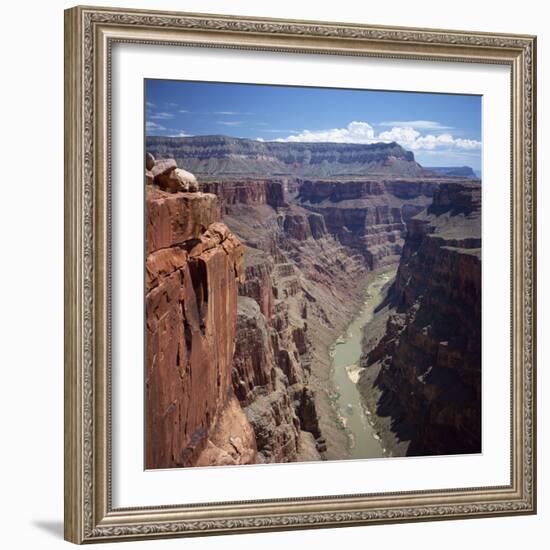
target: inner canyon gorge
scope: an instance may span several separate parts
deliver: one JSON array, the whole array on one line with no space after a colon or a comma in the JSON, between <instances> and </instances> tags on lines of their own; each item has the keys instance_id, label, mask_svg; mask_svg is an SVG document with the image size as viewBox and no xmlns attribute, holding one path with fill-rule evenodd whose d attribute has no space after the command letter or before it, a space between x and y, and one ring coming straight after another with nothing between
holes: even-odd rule
<instances>
[{"instance_id":1,"label":"inner canyon gorge","mask_svg":"<svg viewBox=\"0 0 550 550\"><path fill-rule=\"evenodd\" d=\"M481 182L469 168L437 170L420 166L413 153L394 142L369 144L268 142L214 135L193 137L147 136L145 164L145 373L146 435L145 465L147 469L476 453L481 452Z\"/></svg>"}]
</instances>

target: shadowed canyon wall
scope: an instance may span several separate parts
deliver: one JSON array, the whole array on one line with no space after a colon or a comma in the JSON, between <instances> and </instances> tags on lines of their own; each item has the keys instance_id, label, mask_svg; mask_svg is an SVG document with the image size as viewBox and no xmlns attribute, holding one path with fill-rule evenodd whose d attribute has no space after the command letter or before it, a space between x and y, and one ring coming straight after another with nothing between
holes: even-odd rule
<instances>
[{"instance_id":1,"label":"shadowed canyon wall","mask_svg":"<svg viewBox=\"0 0 550 550\"><path fill-rule=\"evenodd\" d=\"M356 250L364 256L369 268L374 269L397 262L402 251L403 241L406 230L406 222L428 205L434 192L441 180L411 178L407 180L395 178L390 180L382 179L325 180L306 180L301 183L297 199L300 205L323 216L327 228L343 244Z\"/></svg>"},{"instance_id":2,"label":"shadowed canyon wall","mask_svg":"<svg viewBox=\"0 0 550 550\"><path fill-rule=\"evenodd\" d=\"M378 342L372 340L372 327L366 326L363 365L360 383L366 402L380 419L378 426L389 446L411 455L449 454L481 452L481 189L479 183L444 183L434 194L433 203L424 211L407 222L408 231L396 278L380 314L387 319Z\"/></svg>"}]
</instances>

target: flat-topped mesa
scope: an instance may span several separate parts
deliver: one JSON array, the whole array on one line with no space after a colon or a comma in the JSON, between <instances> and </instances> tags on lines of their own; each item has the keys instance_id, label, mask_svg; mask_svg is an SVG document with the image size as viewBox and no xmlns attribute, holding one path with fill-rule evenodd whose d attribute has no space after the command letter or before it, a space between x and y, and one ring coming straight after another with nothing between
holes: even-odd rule
<instances>
[{"instance_id":1,"label":"flat-topped mesa","mask_svg":"<svg viewBox=\"0 0 550 550\"><path fill-rule=\"evenodd\" d=\"M238 286L244 279L243 248L239 241L219 219L219 208L216 195L195 192L174 191L170 186L163 190L156 183L164 184L158 176L175 172L174 168L153 177L153 183L146 186L146 236L147 244L145 301L146 317L146 468L154 468L255 463L256 447L254 432L232 389L231 373L235 346Z\"/></svg>"},{"instance_id":2,"label":"flat-topped mesa","mask_svg":"<svg viewBox=\"0 0 550 550\"><path fill-rule=\"evenodd\" d=\"M416 162L413 153L404 149L395 142L388 143L382 142L370 144L338 143L272 142L215 135L213 136L175 137L147 136L147 149L158 157L174 158L179 166L184 166L199 175L216 177L232 175L290 176L325 177L373 174L405 177L429 175L427 171Z\"/></svg>"}]
</instances>

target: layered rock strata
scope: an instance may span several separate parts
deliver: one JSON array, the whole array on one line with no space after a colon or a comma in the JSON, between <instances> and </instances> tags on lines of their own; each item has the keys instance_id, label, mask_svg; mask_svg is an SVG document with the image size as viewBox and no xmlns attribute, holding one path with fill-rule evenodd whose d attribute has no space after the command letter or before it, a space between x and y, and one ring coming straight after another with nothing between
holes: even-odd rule
<instances>
[{"instance_id":1,"label":"layered rock strata","mask_svg":"<svg viewBox=\"0 0 550 550\"><path fill-rule=\"evenodd\" d=\"M232 370L237 320L237 302L238 286L244 277L243 248L239 241L219 219L219 209L215 195L179 190L165 186L162 179L176 169L158 170L152 183L146 186L146 293L145 298L146 320L146 468L165 468L187 466L246 464L256 462L256 447L255 434L233 390ZM176 173L176 178L191 177Z\"/></svg>"},{"instance_id":2,"label":"layered rock strata","mask_svg":"<svg viewBox=\"0 0 550 550\"><path fill-rule=\"evenodd\" d=\"M284 191L286 206L274 207L264 202L262 191L255 188L254 192L243 192L244 202L223 201L224 221L245 245L245 279L239 288L239 309L233 383L235 392L240 400L255 431L259 462L280 462L343 458L347 457L348 440L329 398L333 391L327 347L349 320L358 302L368 271L362 256L344 246L327 231L323 216L288 203L288 191ZM248 184L256 187L270 183L251 179ZM249 197L260 197L259 201L251 201Z\"/></svg>"},{"instance_id":3,"label":"layered rock strata","mask_svg":"<svg viewBox=\"0 0 550 550\"><path fill-rule=\"evenodd\" d=\"M266 204L274 208L287 206L284 196L287 180L283 179L229 179L225 181L208 181L201 184L203 191L216 194L220 199L224 205L243 204Z\"/></svg>"},{"instance_id":4,"label":"layered rock strata","mask_svg":"<svg viewBox=\"0 0 550 550\"><path fill-rule=\"evenodd\" d=\"M259 176L263 177L282 176L328 177L372 174L409 176L413 177L431 174L415 161L413 153L404 149L395 142L367 144L336 143L262 142L257 140L215 135L212 136L174 137L151 136L147 137L147 150L152 152L155 156L175 159L179 166L185 166L194 173L201 176Z\"/></svg>"},{"instance_id":5,"label":"layered rock strata","mask_svg":"<svg viewBox=\"0 0 550 550\"><path fill-rule=\"evenodd\" d=\"M328 230L344 245L352 248L363 255L369 268L374 269L397 263L403 247L406 223L410 218L424 209L430 202L433 194L442 180L436 179L367 179L357 178L350 180L305 180L301 182L297 202L303 207L322 216Z\"/></svg>"},{"instance_id":6,"label":"layered rock strata","mask_svg":"<svg viewBox=\"0 0 550 550\"><path fill-rule=\"evenodd\" d=\"M387 320L378 342L372 338L373 327L366 327L360 384L366 402L374 414L373 418L387 446L397 454L418 455L472 453L481 452L481 191L479 183L445 183L435 192L432 204L423 212L408 221L406 239L396 278L380 314L386 314Z\"/></svg>"}]
</instances>

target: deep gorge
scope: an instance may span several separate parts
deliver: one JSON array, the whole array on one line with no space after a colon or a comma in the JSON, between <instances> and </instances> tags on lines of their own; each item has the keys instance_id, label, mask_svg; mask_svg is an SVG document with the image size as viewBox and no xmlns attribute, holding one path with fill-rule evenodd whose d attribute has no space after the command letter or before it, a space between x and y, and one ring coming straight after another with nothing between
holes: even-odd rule
<instances>
[{"instance_id":1,"label":"deep gorge","mask_svg":"<svg viewBox=\"0 0 550 550\"><path fill-rule=\"evenodd\" d=\"M476 247L480 248L480 235L476 236L479 184L426 171L397 145L326 148L310 146L310 154L289 147L258 152L255 145L194 138L155 138L148 141L148 149L156 158L150 165L146 193L147 232L146 293L147 339L147 468L343 459L349 457L351 442L334 402L335 390L329 348L360 310L366 288L384 269L397 269L396 279L365 332L358 384L368 411L382 420L373 424L394 454L448 452L449 439L437 434L453 425L465 451L476 450L477 438L464 435L476 430L476 392L480 390L477 342L480 330L467 343L468 355L456 354L463 343L448 336L458 325L445 318L446 313L463 321L480 313L472 309L481 289L476 289ZM416 431L412 439L394 442L396 417L414 416L420 410L435 428ZM460 380L464 388L462 404L445 402L447 379ZM418 347L424 352L419 372L407 372L407 361L420 362ZM410 404L394 387L401 384L415 395ZM415 351L408 351L406 340L395 337L396 330L415 341ZM459 284L452 278L468 276L453 295L446 290ZM432 282L435 293L429 301L426 294ZM362 162L365 176L356 174ZM437 323L439 330L423 330ZM217 154L208 154L214 142ZM166 155L177 161L158 160ZM438 317L430 321L430 310Z\"/></svg>"}]
</instances>

